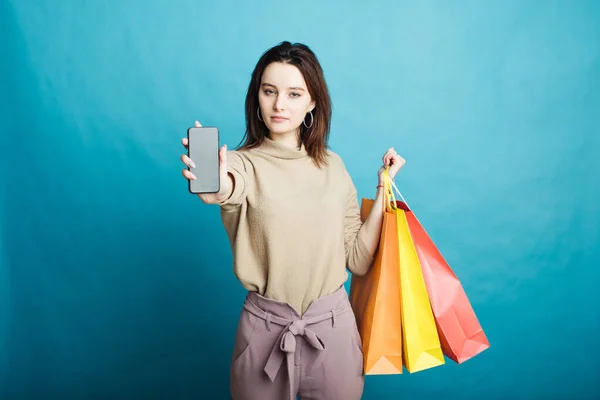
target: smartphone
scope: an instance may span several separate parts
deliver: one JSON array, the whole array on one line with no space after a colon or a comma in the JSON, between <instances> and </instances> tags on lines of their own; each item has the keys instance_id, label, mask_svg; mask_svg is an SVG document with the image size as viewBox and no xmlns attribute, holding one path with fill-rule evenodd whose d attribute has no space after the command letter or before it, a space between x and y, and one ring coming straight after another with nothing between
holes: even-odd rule
<instances>
[{"instance_id":1,"label":"smartphone","mask_svg":"<svg viewBox=\"0 0 600 400\"><path fill-rule=\"evenodd\" d=\"M193 194L204 193L217 193L220 189L220 180L219 145L219 130L215 127L190 127L187 132L188 146L188 157L195 163L195 168L189 167L189 170L196 176L197 180L189 180L189 192Z\"/></svg>"}]
</instances>

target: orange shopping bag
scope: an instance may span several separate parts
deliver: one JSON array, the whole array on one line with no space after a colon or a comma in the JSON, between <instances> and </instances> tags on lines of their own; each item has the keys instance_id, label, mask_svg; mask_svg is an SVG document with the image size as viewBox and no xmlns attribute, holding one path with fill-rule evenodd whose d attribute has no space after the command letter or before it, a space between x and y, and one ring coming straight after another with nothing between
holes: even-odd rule
<instances>
[{"instance_id":1,"label":"orange shopping bag","mask_svg":"<svg viewBox=\"0 0 600 400\"><path fill-rule=\"evenodd\" d=\"M362 276L353 275L351 280L350 301L355 314L363 346L364 370L366 375L389 374L402 374L402 334L400 305L399 262L396 216L391 210L389 200L386 192L382 230L378 249L373 263L366 274ZM362 198L361 217L363 221L367 218L374 203L373 200Z\"/></svg>"}]
</instances>

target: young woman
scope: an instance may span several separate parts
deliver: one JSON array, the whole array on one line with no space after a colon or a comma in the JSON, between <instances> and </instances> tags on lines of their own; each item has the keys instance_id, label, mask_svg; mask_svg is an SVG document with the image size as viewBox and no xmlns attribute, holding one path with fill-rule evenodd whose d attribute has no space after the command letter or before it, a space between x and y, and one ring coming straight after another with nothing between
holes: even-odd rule
<instances>
[{"instance_id":1,"label":"young woman","mask_svg":"<svg viewBox=\"0 0 600 400\"><path fill-rule=\"evenodd\" d=\"M246 98L246 131L244 144L236 151L227 151L226 145L219 150L221 185L219 193L198 195L206 204L218 204L234 257L234 273L248 291L237 330L231 369L231 391L234 399L295 399L298 393L302 399L361 399L364 382L361 343L344 284L348 277L347 268L352 274L364 275L372 262L379 240L382 222L383 173L388 166L391 179L406 162L391 148L383 155L383 166L379 170L376 200L368 218L362 224L355 186L340 156L327 149L331 116L331 101L321 67L314 53L306 45L283 42L264 53L254 69ZM186 179L196 179L187 168L181 171ZM190 159L182 154L182 162L190 167Z\"/></svg>"}]
</instances>

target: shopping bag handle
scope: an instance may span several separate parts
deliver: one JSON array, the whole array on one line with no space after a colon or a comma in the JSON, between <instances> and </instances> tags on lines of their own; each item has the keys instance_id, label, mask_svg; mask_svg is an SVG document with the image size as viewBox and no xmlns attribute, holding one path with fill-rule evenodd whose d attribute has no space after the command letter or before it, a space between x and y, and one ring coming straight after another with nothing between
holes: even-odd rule
<instances>
[{"instance_id":1,"label":"shopping bag handle","mask_svg":"<svg viewBox=\"0 0 600 400\"><path fill-rule=\"evenodd\" d=\"M402 201L410 211L410 207L405 199L399 190L394 182L390 179L389 174L389 166L386 166L384 173L384 185L385 193L384 200L386 204L385 210L388 211L396 210L398 208L397 205L396 198L392 189L393 188L397 193Z\"/></svg>"},{"instance_id":2,"label":"shopping bag handle","mask_svg":"<svg viewBox=\"0 0 600 400\"><path fill-rule=\"evenodd\" d=\"M392 188L391 184L391 180L389 176L389 167L386 167L384 173L384 212L390 212L396 209L396 200Z\"/></svg>"},{"instance_id":3,"label":"shopping bag handle","mask_svg":"<svg viewBox=\"0 0 600 400\"><path fill-rule=\"evenodd\" d=\"M393 187L396 191L401 199L403 203L405 203L408 209L409 208L410 210L410 207L405 199L399 190L394 182L390 180L390 182Z\"/></svg>"}]
</instances>

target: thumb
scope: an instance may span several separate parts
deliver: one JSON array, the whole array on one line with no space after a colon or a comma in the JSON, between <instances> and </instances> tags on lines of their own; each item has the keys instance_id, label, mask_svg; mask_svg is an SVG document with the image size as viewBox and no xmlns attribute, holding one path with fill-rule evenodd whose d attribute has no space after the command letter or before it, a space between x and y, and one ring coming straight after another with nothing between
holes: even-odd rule
<instances>
[{"instance_id":1,"label":"thumb","mask_svg":"<svg viewBox=\"0 0 600 400\"><path fill-rule=\"evenodd\" d=\"M220 168L220 172L221 176L227 175L227 146L226 144L220 148L219 152Z\"/></svg>"}]
</instances>

